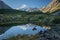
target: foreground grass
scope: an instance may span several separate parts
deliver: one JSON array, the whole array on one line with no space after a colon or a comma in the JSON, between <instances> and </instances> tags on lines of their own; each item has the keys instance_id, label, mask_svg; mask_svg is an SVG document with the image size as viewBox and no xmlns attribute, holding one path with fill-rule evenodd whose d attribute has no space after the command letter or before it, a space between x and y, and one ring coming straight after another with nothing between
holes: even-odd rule
<instances>
[{"instance_id":1,"label":"foreground grass","mask_svg":"<svg viewBox=\"0 0 60 40\"><path fill-rule=\"evenodd\" d=\"M20 36L22 35L16 35L18 36L8 38L8 40L37 40L39 37L39 35L33 35L35 36L31 35L31 36L26 35Z\"/></svg>"}]
</instances>

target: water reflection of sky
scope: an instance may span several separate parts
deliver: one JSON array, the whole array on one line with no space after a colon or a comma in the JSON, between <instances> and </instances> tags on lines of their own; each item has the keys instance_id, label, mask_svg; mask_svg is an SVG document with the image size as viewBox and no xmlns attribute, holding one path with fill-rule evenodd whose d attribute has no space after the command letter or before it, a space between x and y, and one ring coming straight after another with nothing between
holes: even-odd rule
<instances>
[{"instance_id":1,"label":"water reflection of sky","mask_svg":"<svg viewBox=\"0 0 60 40\"><path fill-rule=\"evenodd\" d=\"M19 34L21 35L25 34L32 35L37 34L41 29L42 31L46 30L46 29L36 25L25 24L27 25L25 25L13 26L5 32L3 36L6 38L11 36L15 36ZM35 27L37 30L33 30L35 31L31 30Z\"/></svg>"}]
</instances>

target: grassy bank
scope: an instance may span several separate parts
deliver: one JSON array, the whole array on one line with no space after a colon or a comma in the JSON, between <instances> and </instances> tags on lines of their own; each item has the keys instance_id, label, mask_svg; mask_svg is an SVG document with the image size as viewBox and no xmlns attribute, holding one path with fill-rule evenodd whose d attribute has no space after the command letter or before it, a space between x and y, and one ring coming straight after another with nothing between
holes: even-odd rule
<instances>
[{"instance_id":1,"label":"grassy bank","mask_svg":"<svg viewBox=\"0 0 60 40\"><path fill-rule=\"evenodd\" d=\"M24 35L16 35L18 36L8 38L8 40L37 40L39 37L39 35L30 35L32 36Z\"/></svg>"}]
</instances>

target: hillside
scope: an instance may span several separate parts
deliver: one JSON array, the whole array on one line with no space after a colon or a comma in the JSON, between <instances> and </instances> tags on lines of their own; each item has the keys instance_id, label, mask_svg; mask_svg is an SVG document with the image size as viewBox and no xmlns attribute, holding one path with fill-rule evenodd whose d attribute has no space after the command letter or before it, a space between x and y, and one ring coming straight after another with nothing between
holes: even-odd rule
<instances>
[{"instance_id":1,"label":"hillside","mask_svg":"<svg viewBox=\"0 0 60 40\"><path fill-rule=\"evenodd\" d=\"M60 1L58 0L52 0L52 2L51 2L46 6L41 8L40 10L45 13L48 12L50 13L55 12L55 11L60 9Z\"/></svg>"},{"instance_id":2,"label":"hillside","mask_svg":"<svg viewBox=\"0 0 60 40\"><path fill-rule=\"evenodd\" d=\"M34 23L39 24L39 23L43 24L44 20L48 19L47 18L48 14L44 14L41 12L27 12L15 10L7 9L1 9L0 12L0 25L9 24L21 24L30 23ZM45 18L46 18L46 19L45 19Z\"/></svg>"},{"instance_id":3,"label":"hillside","mask_svg":"<svg viewBox=\"0 0 60 40\"><path fill-rule=\"evenodd\" d=\"M1 0L0 1L0 9L12 9L12 8Z\"/></svg>"},{"instance_id":4,"label":"hillside","mask_svg":"<svg viewBox=\"0 0 60 40\"><path fill-rule=\"evenodd\" d=\"M15 10L7 9L0 9L0 26L3 25L5 26L6 24L8 27L8 23L9 25L13 25L16 24L14 25L21 24L26 24L31 23L39 25L49 25L53 23L52 21L58 18L60 16L53 16L50 14L45 14L39 11L40 12L28 12ZM59 24L58 22L57 24Z\"/></svg>"},{"instance_id":5,"label":"hillside","mask_svg":"<svg viewBox=\"0 0 60 40\"><path fill-rule=\"evenodd\" d=\"M42 15L42 12L30 12L32 13L29 12L21 11L8 9L0 9L0 25L9 24L13 24L11 25L16 24L21 24L30 23L32 21L40 21L38 20L39 18L39 14L41 13ZM31 20L31 21L30 22L30 20Z\"/></svg>"}]
</instances>

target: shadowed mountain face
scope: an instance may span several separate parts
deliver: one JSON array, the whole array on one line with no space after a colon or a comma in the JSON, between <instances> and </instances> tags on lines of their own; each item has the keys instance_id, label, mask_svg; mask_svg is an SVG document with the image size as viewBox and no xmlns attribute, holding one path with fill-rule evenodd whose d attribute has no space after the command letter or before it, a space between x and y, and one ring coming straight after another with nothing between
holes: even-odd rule
<instances>
[{"instance_id":1,"label":"shadowed mountain face","mask_svg":"<svg viewBox=\"0 0 60 40\"><path fill-rule=\"evenodd\" d=\"M2 1L0 0L0 9L13 9L10 7Z\"/></svg>"},{"instance_id":2,"label":"shadowed mountain face","mask_svg":"<svg viewBox=\"0 0 60 40\"><path fill-rule=\"evenodd\" d=\"M59 1L60 3L60 0L58 0Z\"/></svg>"}]
</instances>

